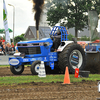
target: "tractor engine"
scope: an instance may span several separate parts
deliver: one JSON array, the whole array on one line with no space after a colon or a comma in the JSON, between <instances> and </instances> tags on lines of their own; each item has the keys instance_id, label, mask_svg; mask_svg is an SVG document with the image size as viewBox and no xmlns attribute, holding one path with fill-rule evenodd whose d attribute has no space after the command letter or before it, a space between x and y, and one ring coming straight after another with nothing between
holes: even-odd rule
<instances>
[{"instance_id":1,"label":"tractor engine","mask_svg":"<svg viewBox=\"0 0 100 100\"><path fill-rule=\"evenodd\" d=\"M40 57L47 56L48 55L48 51L49 53L53 44L52 40L48 38L46 38L42 40L31 41L19 42L18 43L18 51L23 54L24 52L26 58L27 57L35 57L42 56Z\"/></svg>"}]
</instances>

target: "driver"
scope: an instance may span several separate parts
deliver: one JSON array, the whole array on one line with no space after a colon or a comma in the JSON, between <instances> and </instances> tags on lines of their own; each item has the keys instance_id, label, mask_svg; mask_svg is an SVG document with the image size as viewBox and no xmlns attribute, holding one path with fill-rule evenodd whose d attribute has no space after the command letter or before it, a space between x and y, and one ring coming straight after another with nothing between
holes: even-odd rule
<instances>
[{"instance_id":1,"label":"driver","mask_svg":"<svg viewBox=\"0 0 100 100\"><path fill-rule=\"evenodd\" d=\"M61 40L61 33L58 29L57 36L53 36L54 40L53 43L54 47L53 45L55 51L53 52L57 52L57 48L59 47Z\"/></svg>"}]
</instances>

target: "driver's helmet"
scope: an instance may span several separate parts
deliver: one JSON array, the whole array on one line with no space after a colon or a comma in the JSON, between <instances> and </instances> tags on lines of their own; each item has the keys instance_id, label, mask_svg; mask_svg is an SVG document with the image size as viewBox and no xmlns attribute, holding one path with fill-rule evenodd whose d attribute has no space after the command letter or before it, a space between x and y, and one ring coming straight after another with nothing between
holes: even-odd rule
<instances>
[{"instance_id":1,"label":"driver's helmet","mask_svg":"<svg viewBox=\"0 0 100 100\"><path fill-rule=\"evenodd\" d=\"M61 33L59 29L57 31L56 30L54 34L51 34L54 36L61 35Z\"/></svg>"},{"instance_id":2,"label":"driver's helmet","mask_svg":"<svg viewBox=\"0 0 100 100\"><path fill-rule=\"evenodd\" d=\"M61 35L61 33L59 29L57 31L57 35Z\"/></svg>"}]
</instances>

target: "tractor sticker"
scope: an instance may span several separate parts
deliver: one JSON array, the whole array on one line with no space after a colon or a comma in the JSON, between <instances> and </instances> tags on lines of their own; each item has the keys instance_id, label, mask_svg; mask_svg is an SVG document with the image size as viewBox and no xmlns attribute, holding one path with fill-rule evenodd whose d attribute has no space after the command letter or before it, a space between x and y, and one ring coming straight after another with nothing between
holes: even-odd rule
<instances>
[{"instance_id":1,"label":"tractor sticker","mask_svg":"<svg viewBox=\"0 0 100 100\"><path fill-rule=\"evenodd\" d=\"M54 56L55 59L57 59L57 56Z\"/></svg>"},{"instance_id":2,"label":"tractor sticker","mask_svg":"<svg viewBox=\"0 0 100 100\"><path fill-rule=\"evenodd\" d=\"M54 61L57 61L57 59L54 59Z\"/></svg>"},{"instance_id":3,"label":"tractor sticker","mask_svg":"<svg viewBox=\"0 0 100 100\"><path fill-rule=\"evenodd\" d=\"M46 57L44 57L44 61L48 61Z\"/></svg>"},{"instance_id":4,"label":"tractor sticker","mask_svg":"<svg viewBox=\"0 0 100 100\"><path fill-rule=\"evenodd\" d=\"M36 61L36 58L32 58L32 59L29 60L31 61Z\"/></svg>"},{"instance_id":5,"label":"tractor sticker","mask_svg":"<svg viewBox=\"0 0 100 100\"><path fill-rule=\"evenodd\" d=\"M50 59L54 57L52 56L49 57Z\"/></svg>"},{"instance_id":6,"label":"tractor sticker","mask_svg":"<svg viewBox=\"0 0 100 100\"><path fill-rule=\"evenodd\" d=\"M55 53L49 53L49 60L52 61L57 61L57 54Z\"/></svg>"},{"instance_id":7,"label":"tractor sticker","mask_svg":"<svg viewBox=\"0 0 100 100\"><path fill-rule=\"evenodd\" d=\"M19 60L17 59L11 59L9 62L9 64L14 65L18 65L19 64Z\"/></svg>"},{"instance_id":8,"label":"tractor sticker","mask_svg":"<svg viewBox=\"0 0 100 100\"><path fill-rule=\"evenodd\" d=\"M49 55L57 55L57 52L50 52Z\"/></svg>"},{"instance_id":9,"label":"tractor sticker","mask_svg":"<svg viewBox=\"0 0 100 100\"><path fill-rule=\"evenodd\" d=\"M29 62L29 59L23 59L23 62Z\"/></svg>"},{"instance_id":10,"label":"tractor sticker","mask_svg":"<svg viewBox=\"0 0 100 100\"><path fill-rule=\"evenodd\" d=\"M38 60L42 61L42 57L40 57L36 60Z\"/></svg>"}]
</instances>

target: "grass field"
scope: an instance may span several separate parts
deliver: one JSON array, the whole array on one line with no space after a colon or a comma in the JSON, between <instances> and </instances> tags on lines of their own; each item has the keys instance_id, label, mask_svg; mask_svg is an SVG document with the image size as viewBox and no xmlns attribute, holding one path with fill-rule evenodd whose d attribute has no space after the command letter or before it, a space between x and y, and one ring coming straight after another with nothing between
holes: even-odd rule
<instances>
[{"instance_id":1,"label":"grass field","mask_svg":"<svg viewBox=\"0 0 100 100\"><path fill-rule=\"evenodd\" d=\"M63 84L64 79L64 75L46 75L46 77L44 78L39 78L38 76L34 76L30 75L32 76L11 76L7 77L9 76L4 77L0 77L0 85L8 85L17 84L21 83L19 84L23 83L36 82L45 82L43 83L48 82L56 82L54 83L58 82L62 82ZM73 82L81 82L83 80L87 80L91 81L92 80L93 81L100 80L100 75L98 74L90 74L88 78L84 78L80 77L81 78L75 78L74 75L70 75L70 81Z\"/></svg>"},{"instance_id":2,"label":"grass field","mask_svg":"<svg viewBox=\"0 0 100 100\"><path fill-rule=\"evenodd\" d=\"M37 82L45 82L43 83L48 82L56 82L54 83L58 82L62 82L63 84L64 79L64 75L58 74L60 75L46 75L46 77L44 78L39 78L38 75L34 75L20 76L22 75L18 76L6 76L0 77L0 85L8 85L11 84L9 85L22 83ZM89 74L89 77L88 78L84 78L80 77L79 78L75 78L73 74L70 74L70 81L73 82L81 82L83 80L87 80L92 81L90 80L94 81L98 80L99 82L100 78L100 74ZM0 65L0 67L11 67L8 65Z\"/></svg>"},{"instance_id":3,"label":"grass field","mask_svg":"<svg viewBox=\"0 0 100 100\"><path fill-rule=\"evenodd\" d=\"M10 67L10 65L0 65L0 67Z\"/></svg>"},{"instance_id":4,"label":"grass field","mask_svg":"<svg viewBox=\"0 0 100 100\"><path fill-rule=\"evenodd\" d=\"M10 65L0 65L0 67L10 67ZM25 65L26 68L28 65ZM30 66L30 65L29 64L29 66Z\"/></svg>"}]
</instances>

